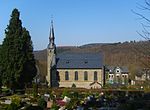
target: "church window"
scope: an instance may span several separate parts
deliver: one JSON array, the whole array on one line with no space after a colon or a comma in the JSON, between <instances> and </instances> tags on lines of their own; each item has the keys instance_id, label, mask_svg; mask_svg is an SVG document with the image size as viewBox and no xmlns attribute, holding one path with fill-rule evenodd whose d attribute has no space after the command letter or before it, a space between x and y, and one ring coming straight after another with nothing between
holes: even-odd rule
<instances>
[{"instance_id":1,"label":"church window","mask_svg":"<svg viewBox=\"0 0 150 110\"><path fill-rule=\"evenodd\" d=\"M67 70L65 73L65 80L69 80L69 74Z\"/></svg>"},{"instance_id":2,"label":"church window","mask_svg":"<svg viewBox=\"0 0 150 110\"><path fill-rule=\"evenodd\" d=\"M94 81L97 81L98 77L97 79L97 71L95 71L94 74Z\"/></svg>"},{"instance_id":3,"label":"church window","mask_svg":"<svg viewBox=\"0 0 150 110\"><path fill-rule=\"evenodd\" d=\"M78 73L79 72L75 71L75 80L78 80Z\"/></svg>"},{"instance_id":4,"label":"church window","mask_svg":"<svg viewBox=\"0 0 150 110\"><path fill-rule=\"evenodd\" d=\"M84 80L88 80L88 74L86 70L84 73Z\"/></svg>"}]
</instances>

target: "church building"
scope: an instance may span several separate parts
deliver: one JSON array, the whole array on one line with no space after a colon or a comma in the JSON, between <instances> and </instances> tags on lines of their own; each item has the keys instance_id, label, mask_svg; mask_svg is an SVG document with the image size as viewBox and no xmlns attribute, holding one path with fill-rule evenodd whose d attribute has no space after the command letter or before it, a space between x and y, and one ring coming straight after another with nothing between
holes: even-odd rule
<instances>
[{"instance_id":1,"label":"church building","mask_svg":"<svg viewBox=\"0 0 150 110\"><path fill-rule=\"evenodd\" d=\"M48 84L49 87L68 87L85 88L89 88L87 89L94 88L100 88L102 87L104 83L103 68L103 55L100 53L84 53L82 52L78 53L64 52L66 53L57 54L56 49L54 32L53 21L51 21L50 34L49 39L49 43L47 49L47 75L46 77Z\"/></svg>"}]
</instances>

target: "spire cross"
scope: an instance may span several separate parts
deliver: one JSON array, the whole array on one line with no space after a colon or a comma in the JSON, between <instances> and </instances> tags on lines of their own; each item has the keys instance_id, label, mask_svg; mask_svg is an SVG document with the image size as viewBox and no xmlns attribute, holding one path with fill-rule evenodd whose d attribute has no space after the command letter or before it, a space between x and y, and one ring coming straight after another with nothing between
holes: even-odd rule
<instances>
[{"instance_id":1,"label":"spire cross","mask_svg":"<svg viewBox=\"0 0 150 110\"><path fill-rule=\"evenodd\" d=\"M53 15L51 15L51 25L53 25Z\"/></svg>"}]
</instances>

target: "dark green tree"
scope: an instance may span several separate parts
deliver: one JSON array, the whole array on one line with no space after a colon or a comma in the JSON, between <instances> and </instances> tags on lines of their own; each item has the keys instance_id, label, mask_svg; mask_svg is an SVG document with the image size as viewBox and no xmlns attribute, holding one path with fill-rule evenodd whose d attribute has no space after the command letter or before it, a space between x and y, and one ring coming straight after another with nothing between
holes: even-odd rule
<instances>
[{"instance_id":1,"label":"dark green tree","mask_svg":"<svg viewBox=\"0 0 150 110\"><path fill-rule=\"evenodd\" d=\"M3 84L12 89L23 88L24 88L25 84L32 81L34 77L36 74L35 60L34 59L32 43L31 38L28 31L24 28L22 27L22 23L20 19L19 20L20 13L17 9L13 9L9 23L5 31L6 38L5 36L1 49L1 53L3 54L0 54L1 56L0 63L2 68L3 74Z\"/></svg>"},{"instance_id":2,"label":"dark green tree","mask_svg":"<svg viewBox=\"0 0 150 110\"><path fill-rule=\"evenodd\" d=\"M0 63L0 94L2 91L1 87L2 85L2 73L1 62ZM1 55L1 44L0 46L0 57Z\"/></svg>"},{"instance_id":3,"label":"dark green tree","mask_svg":"<svg viewBox=\"0 0 150 110\"><path fill-rule=\"evenodd\" d=\"M0 65L0 93L2 92L2 71L1 70L2 70Z\"/></svg>"},{"instance_id":4,"label":"dark green tree","mask_svg":"<svg viewBox=\"0 0 150 110\"><path fill-rule=\"evenodd\" d=\"M24 84L31 83L31 82L36 75L37 70L36 69L34 56L33 52L33 48L30 34L29 33L25 28L23 28L22 33L22 45L23 55L23 59L24 59L22 63L23 65L23 71L20 78L21 79L19 80L24 82Z\"/></svg>"}]
</instances>

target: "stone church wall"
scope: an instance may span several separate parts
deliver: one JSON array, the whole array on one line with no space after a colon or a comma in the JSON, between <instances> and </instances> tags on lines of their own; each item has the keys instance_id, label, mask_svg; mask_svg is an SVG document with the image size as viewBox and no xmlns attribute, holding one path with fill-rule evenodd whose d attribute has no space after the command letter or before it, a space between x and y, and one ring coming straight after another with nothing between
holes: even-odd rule
<instances>
[{"instance_id":1,"label":"stone church wall","mask_svg":"<svg viewBox=\"0 0 150 110\"><path fill-rule=\"evenodd\" d=\"M103 84L103 73L102 69L58 69L57 72L58 70L59 78L59 87L72 87L73 84L75 84L77 88L86 88L90 89L90 88L94 86L90 84L93 84L91 83L97 82L101 85L96 85L95 88L100 88ZM87 71L88 76L88 80L84 80L84 72ZM65 72L68 71L69 75L69 80L66 80L65 77ZM98 80L94 81L94 74L95 70L97 73L97 79ZM78 73L78 80L75 80L75 74L76 70Z\"/></svg>"}]
</instances>

